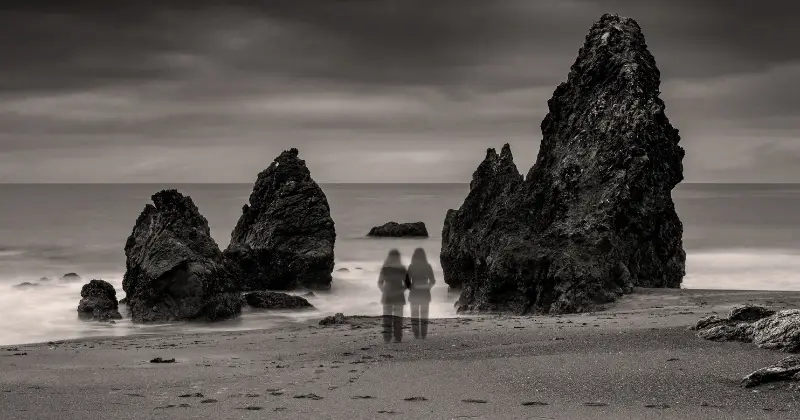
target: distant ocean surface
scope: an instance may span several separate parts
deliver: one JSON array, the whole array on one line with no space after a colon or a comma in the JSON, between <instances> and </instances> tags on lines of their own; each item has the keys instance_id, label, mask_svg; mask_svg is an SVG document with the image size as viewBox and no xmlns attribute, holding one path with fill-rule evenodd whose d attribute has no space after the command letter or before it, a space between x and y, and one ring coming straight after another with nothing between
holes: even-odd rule
<instances>
[{"instance_id":1,"label":"distant ocean surface","mask_svg":"<svg viewBox=\"0 0 800 420\"><path fill-rule=\"evenodd\" d=\"M124 244L135 220L152 194L163 188L176 188L191 197L209 222L213 237L224 250L253 184L50 184L46 185L0 184L0 345L36 342L88 336L106 336L173 331L230 330L264 328L334 313L380 315L377 272L389 248L399 248L406 263L415 247L424 247L438 275L431 312L432 317L456 316L452 304L457 296L447 295L438 258L443 220L447 209L459 207L468 192L468 184L323 184L336 226L336 270L344 268L350 271L334 271L333 293L311 299L320 312L312 314L246 312L240 319L210 326L184 324L141 326L122 320L115 324L78 322L76 310L83 282L99 277L116 285L119 299L125 296L120 285L125 267ZM687 272L684 288L800 290L800 184L682 184L672 193L684 228L684 245L687 252ZM368 239L364 237L371 227L390 221L424 221L431 235L430 239ZM25 281L37 283L40 276L54 279L30 290L11 287ZM63 283L57 277L72 271L84 277L81 283Z\"/></svg>"}]
</instances>

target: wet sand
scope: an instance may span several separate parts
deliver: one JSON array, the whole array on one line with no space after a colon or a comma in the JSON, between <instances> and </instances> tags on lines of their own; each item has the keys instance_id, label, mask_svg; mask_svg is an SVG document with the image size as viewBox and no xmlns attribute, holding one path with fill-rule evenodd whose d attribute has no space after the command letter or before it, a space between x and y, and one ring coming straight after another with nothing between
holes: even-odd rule
<instances>
[{"instance_id":1,"label":"wet sand","mask_svg":"<svg viewBox=\"0 0 800 420\"><path fill-rule=\"evenodd\" d=\"M776 308L800 307L800 292L781 292L641 289L600 312L556 317L487 316L432 320L427 340L415 340L408 331L402 343L383 344L379 318L355 317L350 325L327 327L310 324L270 330L75 340L0 347L0 419L224 419L231 418L356 419L406 418L415 419L795 419L800 411L800 393L784 382L746 390L738 385L743 375L779 360L786 355L742 343L716 343L699 339L686 328L702 316L726 313L734 304L761 303ZM154 357L175 358L176 363L150 364Z\"/></svg>"}]
</instances>

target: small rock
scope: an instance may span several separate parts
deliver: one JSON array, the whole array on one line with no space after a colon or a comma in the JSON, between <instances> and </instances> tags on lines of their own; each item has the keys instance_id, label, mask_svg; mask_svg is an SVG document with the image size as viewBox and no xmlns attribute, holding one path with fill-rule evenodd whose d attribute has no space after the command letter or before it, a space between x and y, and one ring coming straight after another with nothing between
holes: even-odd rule
<instances>
[{"instance_id":1,"label":"small rock","mask_svg":"<svg viewBox=\"0 0 800 420\"><path fill-rule=\"evenodd\" d=\"M777 312L763 306L746 304L742 306L734 307L730 312L728 318L731 321L748 321L746 322L756 321L773 315Z\"/></svg>"},{"instance_id":2,"label":"small rock","mask_svg":"<svg viewBox=\"0 0 800 420\"><path fill-rule=\"evenodd\" d=\"M328 316L319 321L319 325L327 326L332 325L338 325L350 323L349 322L346 317L341 313L337 313L332 316Z\"/></svg>"},{"instance_id":3,"label":"small rock","mask_svg":"<svg viewBox=\"0 0 800 420\"><path fill-rule=\"evenodd\" d=\"M160 357L157 357L150 360L150 363L176 363L176 359L174 358L168 359L164 359Z\"/></svg>"},{"instance_id":4,"label":"small rock","mask_svg":"<svg viewBox=\"0 0 800 420\"><path fill-rule=\"evenodd\" d=\"M75 273L65 273L61 278L62 281L76 282L82 280L81 276Z\"/></svg>"},{"instance_id":5,"label":"small rock","mask_svg":"<svg viewBox=\"0 0 800 420\"><path fill-rule=\"evenodd\" d=\"M368 237L429 237L428 232L425 225L422 221L410 223L399 223L392 221L381 226L373 227L367 234Z\"/></svg>"},{"instance_id":6,"label":"small rock","mask_svg":"<svg viewBox=\"0 0 800 420\"><path fill-rule=\"evenodd\" d=\"M747 388L757 386L764 383L788 380L800 380L800 356L790 356L773 365L759 369L744 377L741 385Z\"/></svg>"}]
</instances>

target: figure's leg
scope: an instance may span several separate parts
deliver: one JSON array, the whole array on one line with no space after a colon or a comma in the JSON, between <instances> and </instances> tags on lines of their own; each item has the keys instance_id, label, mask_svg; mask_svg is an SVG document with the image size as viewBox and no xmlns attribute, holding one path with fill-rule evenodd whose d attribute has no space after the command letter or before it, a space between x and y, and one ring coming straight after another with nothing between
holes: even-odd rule
<instances>
[{"instance_id":1,"label":"figure's leg","mask_svg":"<svg viewBox=\"0 0 800 420\"><path fill-rule=\"evenodd\" d=\"M395 342L401 342L403 333L402 329L403 327L403 311L404 305L394 305L394 336Z\"/></svg>"},{"instance_id":2,"label":"figure's leg","mask_svg":"<svg viewBox=\"0 0 800 420\"><path fill-rule=\"evenodd\" d=\"M420 338L420 305L414 304L410 304L411 320L411 325L414 338Z\"/></svg>"},{"instance_id":3,"label":"figure's leg","mask_svg":"<svg viewBox=\"0 0 800 420\"><path fill-rule=\"evenodd\" d=\"M429 309L429 304L425 304L421 305L420 310L421 333L421 337L424 338L427 336L428 325Z\"/></svg>"},{"instance_id":4,"label":"figure's leg","mask_svg":"<svg viewBox=\"0 0 800 420\"><path fill-rule=\"evenodd\" d=\"M383 333L384 342L388 343L391 341L393 325L393 305L383 305L383 315L382 319L383 325Z\"/></svg>"}]
</instances>

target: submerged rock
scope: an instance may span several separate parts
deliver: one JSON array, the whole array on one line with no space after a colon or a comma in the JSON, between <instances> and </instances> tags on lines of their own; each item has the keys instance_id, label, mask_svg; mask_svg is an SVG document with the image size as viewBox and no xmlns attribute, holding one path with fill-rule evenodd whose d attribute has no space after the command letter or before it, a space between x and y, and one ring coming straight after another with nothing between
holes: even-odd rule
<instances>
[{"instance_id":1,"label":"submerged rock","mask_svg":"<svg viewBox=\"0 0 800 420\"><path fill-rule=\"evenodd\" d=\"M119 312L115 288L109 283L103 280L97 280L95 279L84 285L81 290L81 298L77 310L80 319L90 319L98 321L108 321L123 318Z\"/></svg>"},{"instance_id":2,"label":"submerged rock","mask_svg":"<svg viewBox=\"0 0 800 420\"><path fill-rule=\"evenodd\" d=\"M24 282L11 286L14 288L22 289L26 289L35 288L39 286L39 284L28 282Z\"/></svg>"},{"instance_id":3,"label":"submerged rock","mask_svg":"<svg viewBox=\"0 0 800 420\"><path fill-rule=\"evenodd\" d=\"M138 218L125 246L126 264L123 286L133 321L145 323L198 319L211 321L236 316L241 312L236 272L227 265L217 244L211 237L207 220L200 213L190 197L184 196L175 190L165 190L152 195L153 205L147 204Z\"/></svg>"},{"instance_id":4,"label":"submerged rock","mask_svg":"<svg viewBox=\"0 0 800 420\"><path fill-rule=\"evenodd\" d=\"M244 297L247 304L252 307L262 309L313 309L314 307L303 297L291 295L285 293L266 291L257 291L245 294Z\"/></svg>"},{"instance_id":5,"label":"submerged rock","mask_svg":"<svg viewBox=\"0 0 800 420\"><path fill-rule=\"evenodd\" d=\"M224 254L240 268L242 276L241 283L245 290L290 290L300 286L313 289L330 289L334 264L335 229L326 196L320 187L312 178L304 160L298 158L298 150L293 148L280 154L270 166L259 174L251 195L231 236L231 242Z\"/></svg>"},{"instance_id":6,"label":"submerged rock","mask_svg":"<svg viewBox=\"0 0 800 420\"><path fill-rule=\"evenodd\" d=\"M46 277L42 277L38 280L41 282L47 282L51 280L50 278Z\"/></svg>"},{"instance_id":7,"label":"submerged rock","mask_svg":"<svg viewBox=\"0 0 800 420\"><path fill-rule=\"evenodd\" d=\"M742 383L742 387L753 387L764 383L788 380L800 381L800 356L790 356L771 366L759 369L748 375L743 378Z\"/></svg>"},{"instance_id":8,"label":"submerged rock","mask_svg":"<svg viewBox=\"0 0 800 420\"><path fill-rule=\"evenodd\" d=\"M75 273L65 273L61 278L62 281L68 281L73 282L82 281L82 277Z\"/></svg>"},{"instance_id":9,"label":"submerged rock","mask_svg":"<svg viewBox=\"0 0 800 420\"><path fill-rule=\"evenodd\" d=\"M429 237L428 232L425 225L422 221L410 223L399 223L391 221L383 225L371 228L367 235L370 237Z\"/></svg>"},{"instance_id":10,"label":"submerged rock","mask_svg":"<svg viewBox=\"0 0 800 420\"><path fill-rule=\"evenodd\" d=\"M504 311L516 313L559 313L587 311L612 300L635 287L679 287L684 275L685 253L682 246L682 228L670 192L683 178L682 169L683 149L678 145L680 138L664 113L665 105L659 97L660 75L638 24L632 19L606 14L591 28L565 83L558 86L549 102L549 112L541 124L543 137L536 163L523 180L514 163L509 146L505 145L499 155L491 148L473 175L468 196L459 210L448 210L443 229L441 260L445 282L452 288L463 288L457 304L458 311Z\"/></svg>"}]
</instances>

